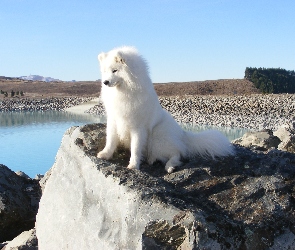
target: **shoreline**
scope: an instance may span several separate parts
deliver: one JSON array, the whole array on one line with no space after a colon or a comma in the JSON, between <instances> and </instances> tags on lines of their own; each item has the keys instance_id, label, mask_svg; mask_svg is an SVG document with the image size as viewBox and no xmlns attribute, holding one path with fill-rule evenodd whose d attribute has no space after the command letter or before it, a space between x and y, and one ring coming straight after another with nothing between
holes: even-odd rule
<instances>
[{"instance_id":1,"label":"shoreline","mask_svg":"<svg viewBox=\"0 0 295 250\"><path fill-rule=\"evenodd\" d=\"M261 130L266 129L277 130L280 126L288 123L293 120L295 121L295 94L272 94L268 95L258 94L254 94L250 95L221 95L217 96L213 95L206 96L202 95L196 96L159 96L160 102L163 108L167 110L174 118L178 123L197 125L220 127L241 128L252 130ZM100 103L86 112L90 114L105 115L104 106Z\"/></svg>"},{"instance_id":2,"label":"shoreline","mask_svg":"<svg viewBox=\"0 0 295 250\"><path fill-rule=\"evenodd\" d=\"M175 118L177 122L186 124L210 126L220 127L241 128L256 130L268 129L275 130L282 125L287 123L295 119L295 94L270 94L266 95L260 94L252 94L250 95L196 95L192 96L188 95L184 96L159 96L159 100L163 108L167 110ZM71 112L79 114L105 115L104 108L98 97L51 97L53 98L35 99L30 98L14 99L7 99L0 101L0 112L9 112L40 111L54 110Z\"/></svg>"},{"instance_id":3,"label":"shoreline","mask_svg":"<svg viewBox=\"0 0 295 250\"><path fill-rule=\"evenodd\" d=\"M88 101L84 102L83 102L79 104L65 109L64 111L73 113L78 114L83 114L87 113L88 110L92 108L99 103L99 98L94 98Z\"/></svg>"},{"instance_id":4,"label":"shoreline","mask_svg":"<svg viewBox=\"0 0 295 250\"><path fill-rule=\"evenodd\" d=\"M68 108L76 106L94 99L94 97L79 97L74 96L70 97L57 97L35 98L12 98L0 100L0 112L16 112L37 111L46 111L50 110L63 111Z\"/></svg>"}]
</instances>

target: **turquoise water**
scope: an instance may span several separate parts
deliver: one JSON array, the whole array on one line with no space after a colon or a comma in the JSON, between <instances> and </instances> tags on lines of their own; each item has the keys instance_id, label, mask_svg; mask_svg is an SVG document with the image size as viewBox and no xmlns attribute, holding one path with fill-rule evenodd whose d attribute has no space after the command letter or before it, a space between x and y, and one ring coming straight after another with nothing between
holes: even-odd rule
<instances>
[{"instance_id":1,"label":"turquoise water","mask_svg":"<svg viewBox=\"0 0 295 250\"><path fill-rule=\"evenodd\" d=\"M5 165L14 171L22 171L31 177L34 178L36 174L44 174L54 163L56 154L60 145L63 134L69 127L74 126L105 121L105 119L100 117L87 114L78 115L66 112L50 111L45 112L28 112L18 113L16 112L0 113L0 163ZM240 137L249 130L221 128L216 128L232 139ZM185 129L197 131L207 129L210 127L194 127L186 125Z\"/></svg>"},{"instance_id":2,"label":"turquoise water","mask_svg":"<svg viewBox=\"0 0 295 250\"><path fill-rule=\"evenodd\" d=\"M31 177L35 177L36 174L44 174L54 163L56 154L60 145L63 134L70 126L83 125L89 123L100 122L100 118L86 114L79 115L66 112L48 111L46 112L26 112L20 113L14 112L0 113L0 163L5 165L14 171L22 171Z\"/></svg>"},{"instance_id":3,"label":"turquoise water","mask_svg":"<svg viewBox=\"0 0 295 250\"><path fill-rule=\"evenodd\" d=\"M204 126L198 126L187 124L181 124L182 128L193 132L197 132L205 130L209 130L211 129L218 130L224 134L230 141L234 140L234 139L242 137L245 133L251 131L250 129L239 128L223 127Z\"/></svg>"}]
</instances>

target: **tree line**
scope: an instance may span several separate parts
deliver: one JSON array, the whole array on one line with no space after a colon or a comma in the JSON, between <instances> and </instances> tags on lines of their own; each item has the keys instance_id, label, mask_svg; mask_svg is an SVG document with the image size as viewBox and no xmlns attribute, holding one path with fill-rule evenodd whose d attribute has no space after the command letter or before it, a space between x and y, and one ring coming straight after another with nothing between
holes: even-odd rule
<instances>
[{"instance_id":1,"label":"tree line","mask_svg":"<svg viewBox=\"0 0 295 250\"><path fill-rule=\"evenodd\" d=\"M2 94L6 97L8 97L8 96L10 93L10 97L18 96L21 95L19 96L24 96L24 92L22 91L17 91L11 90L11 92L9 93L7 91L0 90L0 94Z\"/></svg>"},{"instance_id":2,"label":"tree line","mask_svg":"<svg viewBox=\"0 0 295 250\"><path fill-rule=\"evenodd\" d=\"M279 68L257 68L247 67L245 71L245 76L244 78L254 83L255 87L259 89L264 93L295 93L295 70L292 71Z\"/></svg>"}]
</instances>

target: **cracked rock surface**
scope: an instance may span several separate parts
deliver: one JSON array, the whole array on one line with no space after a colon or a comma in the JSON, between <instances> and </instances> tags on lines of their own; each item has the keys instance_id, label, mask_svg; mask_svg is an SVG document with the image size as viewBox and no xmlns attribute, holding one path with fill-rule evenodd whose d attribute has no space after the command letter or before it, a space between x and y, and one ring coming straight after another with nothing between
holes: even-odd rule
<instances>
[{"instance_id":1,"label":"cracked rock surface","mask_svg":"<svg viewBox=\"0 0 295 250\"><path fill-rule=\"evenodd\" d=\"M295 198L294 180L295 172L295 154L274 149L259 150L255 147L247 148L235 144L236 156L222 158L215 161L206 159L196 158L192 160L183 159L184 164L171 174L166 173L162 164L158 162L151 166L143 162L140 170L127 170L129 152L121 148L112 160L108 161L97 159L96 155L105 145L105 124L93 124L70 128L64 136L53 167L48 175L37 217L36 230L40 249L259 249L295 249L295 216L294 212Z\"/></svg>"}]
</instances>

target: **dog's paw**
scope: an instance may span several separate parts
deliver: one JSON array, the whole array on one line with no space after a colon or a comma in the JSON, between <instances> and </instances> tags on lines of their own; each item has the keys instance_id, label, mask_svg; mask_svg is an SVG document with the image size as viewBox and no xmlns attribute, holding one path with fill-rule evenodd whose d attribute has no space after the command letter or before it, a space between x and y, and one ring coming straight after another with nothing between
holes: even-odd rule
<instances>
[{"instance_id":1,"label":"dog's paw","mask_svg":"<svg viewBox=\"0 0 295 250\"><path fill-rule=\"evenodd\" d=\"M104 151L100 151L97 155L97 157L103 159L108 160L113 156Z\"/></svg>"},{"instance_id":2,"label":"dog's paw","mask_svg":"<svg viewBox=\"0 0 295 250\"><path fill-rule=\"evenodd\" d=\"M165 168L167 172L167 173L171 173L175 171L174 170L177 168L175 167L170 166Z\"/></svg>"},{"instance_id":3,"label":"dog's paw","mask_svg":"<svg viewBox=\"0 0 295 250\"><path fill-rule=\"evenodd\" d=\"M126 167L129 169L139 169L139 166L138 166L134 164L130 164Z\"/></svg>"}]
</instances>

